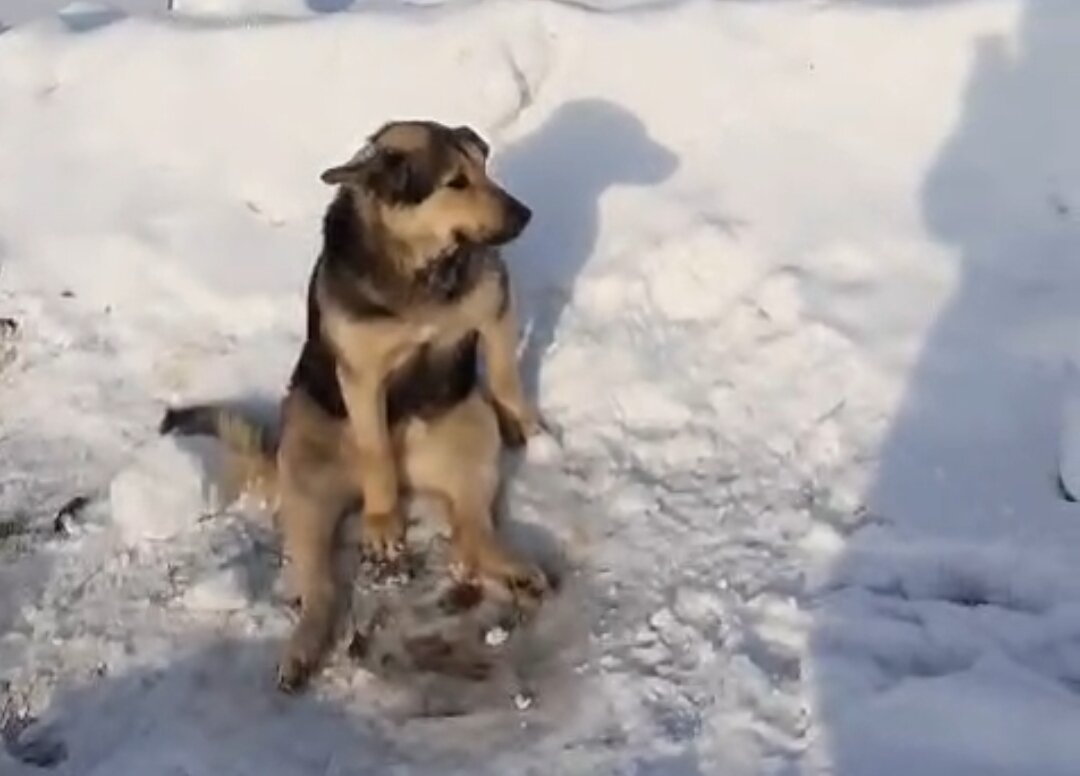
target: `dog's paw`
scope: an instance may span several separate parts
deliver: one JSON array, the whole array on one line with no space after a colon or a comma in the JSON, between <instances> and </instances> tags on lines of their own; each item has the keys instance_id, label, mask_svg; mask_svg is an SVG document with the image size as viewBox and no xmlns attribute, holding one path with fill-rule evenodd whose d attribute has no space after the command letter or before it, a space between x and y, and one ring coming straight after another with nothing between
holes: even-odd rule
<instances>
[{"instance_id":1,"label":"dog's paw","mask_svg":"<svg viewBox=\"0 0 1080 776\"><path fill-rule=\"evenodd\" d=\"M497 405L497 415L502 441L507 447L516 449L526 446L531 439L541 434L545 429L545 423L537 410L529 406L519 409L515 409L502 405Z\"/></svg>"},{"instance_id":2,"label":"dog's paw","mask_svg":"<svg viewBox=\"0 0 1080 776\"><path fill-rule=\"evenodd\" d=\"M294 654L290 651L281 660L278 665L276 681L278 690L287 694L295 694L303 690L307 685L313 673L314 665L313 661L307 660L302 655Z\"/></svg>"},{"instance_id":3,"label":"dog's paw","mask_svg":"<svg viewBox=\"0 0 1080 776\"><path fill-rule=\"evenodd\" d=\"M529 435L527 427L517 419L501 412L498 414L500 434L503 444L507 447L513 449L518 449L523 447L527 444Z\"/></svg>"},{"instance_id":4,"label":"dog's paw","mask_svg":"<svg viewBox=\"0 0 1080 776\"><path fill-rule=\"evenodd\" d=\"M513 602L514 608L522 618L527 618L537 610L552 589L546 574L535 564L515 559L502 558L498 562L480 565L467 576L483 578L505 591Z\"/></svg>"},{"instance_id":5,"label":"dog's paw","mask_svg":"<svg viewBox=\"0 0 1080 776\"><path fill-rule=\"evenodd\" d=\"M514 600L516 606L523 614L530 614L536 610L551 591L551 586L547 577L541 569L531 564L522 564L518 569L505 577L504 581Z\"/></svg>"},{"instance_id":6,"label":"dog's paw","mask_svg":"<svg viewBox=\"0 0 1080 776\"><path fill-rule=\"evenodd\" d=\"M305 688L319 667L330 645L333 627L332 606L315 608L306 602L302 602L300 618L284 647L277 669L277 686L282 692L295 693Z\"/></svg>"},{"instance_id":7,"label":"dog's paw","mask_svg":"<svg viewBox=\"0 0 1080 776\"><path fill-rule=\"evenodd\" d=\"M396 510L386 513L363 513L360 529L361 547L366 558L377 563L392 563L403 557L405 549L406 522L400 512Z\"/></svg>"}]
</instances>

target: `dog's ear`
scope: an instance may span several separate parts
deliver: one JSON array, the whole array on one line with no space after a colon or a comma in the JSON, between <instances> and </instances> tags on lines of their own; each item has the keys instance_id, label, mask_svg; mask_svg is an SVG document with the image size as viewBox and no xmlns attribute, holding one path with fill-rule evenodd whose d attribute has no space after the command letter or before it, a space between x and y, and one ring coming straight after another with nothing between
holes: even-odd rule
<instances>
[{"instance_id":1,"label":"dog's ear","mask_svg":"<svg viewBox=\"0 0 1080 776\"><path fill-rule=\"evenodd\" d=\"M393 149L374 149L369 152L362 153L344 165L328 169L322 173L321 178L325 183L332 185L347 185L366 189L385 202L396 204L416 204L423 201L434 191L435 185L434 175L416 154L409 154Z\"/></svg>"},{"instance_id":2,"label":"dog's ear","mask_svg":"<svg viewBox=\"0 0 1080 776\"><path fill-rule=\"evenodd\" d=\"M484 159L488 158L490 151L490 146L477 132L470 127L462 125L453 130L454 136L459 142L473 146L480 152Z\"/></svg>"},{"instance_id":3,"label":"dog's ear","mask_svg":"<svg viewBox=\"0 0 1080 776\"><path fill-rule=\"evenodd\" d=\"M320 177L321 181L329 185L337 185L354 184L358 182L362 174L362 169L356 165L350 163L343 165L330 168L321 173Z\"/></svg>"},{"instance_id":4,"label":"dog's ear","mask_svg":"<svg viewBox=\"0 0 1080 776\"><path fill-rule=\"evenodd\" d=\"M370 172L373 163L378 155L376 147L369 143L349 161L345 164L329 168L320 175L320 180L329 185L361 185L366 177Z\"/></svg>"}]
</instances>

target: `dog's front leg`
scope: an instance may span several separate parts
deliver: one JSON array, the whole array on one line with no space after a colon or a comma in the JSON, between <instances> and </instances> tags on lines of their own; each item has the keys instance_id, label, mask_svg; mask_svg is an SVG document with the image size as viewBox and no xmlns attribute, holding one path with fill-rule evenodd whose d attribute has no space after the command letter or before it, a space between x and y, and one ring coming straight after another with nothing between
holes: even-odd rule
<instances>
[{"instance_id":1,"label":"dog's front leg","mask_svg":"<svg viewBox=\"0 0 1080 776\"><path fill-rule=\"evenodd\" d=\"M361 540L365 551L375 559L393 559L404 545L405 522L400 510L398 477L387 420L385 392L381 380L370 374L354 374L345 369L339 369L338 375L359 459L358 476L363 499L362 510Z\"/></svg>"},{"instance_id":2,"label":"dog's front leg","mask_svg":"<svg viewBox=\"0 0 1080 776\"><path fill-rule=\"evenodd\" d=\"M485 321L479 330L487 372L488 386L498 413L503 440L508 445L518 447L526 443L528 438L538 434L542 429L542 422L538 412L525 397L516 355L518 338L516 317L511 299L507 299L498 314Z\"/></svg>"}]
</instances>

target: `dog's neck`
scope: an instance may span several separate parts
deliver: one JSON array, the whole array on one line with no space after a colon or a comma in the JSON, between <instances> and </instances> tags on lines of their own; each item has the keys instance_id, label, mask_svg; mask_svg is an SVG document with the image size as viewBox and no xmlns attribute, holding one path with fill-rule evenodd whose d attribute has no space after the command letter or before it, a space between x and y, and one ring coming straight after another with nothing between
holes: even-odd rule
<instances>
[{"instance_id":1,"label":"dog's neck","mask_svg":"<svg viewBox=\"0 0 1080 776\"><path fill-rule=\"evenodd\" d=\"M474 270L482 250L482 247L466 244L458 244L425 262L421 269L413 273L413 287L435 302L450 302L460 297L469 287L475 274Z\"/></svg>"},{"instance_id":2,"label":"dog's neck","mask_svg":"<svg viewBox=\"0 0 1080 776\"><path fill-rule=\"evenodd\" d=\"M407 260L393 260L402 255L389 252L377 254L389 260L377 262L379 270L368 277L370 287L390 308L405 307L418 303L428 303L441 304L450 303L461 297L473 283L483 247L464 243L457 243L431 256L412 256Z\"/></svg>"},{"instance_id":3,"label":"dog's neck","mask_svg":"<svg viewBox=\"0 0 1080 776\"><path fill-rule=\"evenodd\" d=\"M363 296L364 306L382 309L388 314L418 302L447 303L459 298L473 282L484 247L468 244L455 244L431 257L406 256L404 248L393 244L393 240L364 228L365 220L357 209L364 205L356 201L353 194L343 190L334 200L324 218L324 239L323 256L327 271L345 280L355 289L358 303Z\"/></svg>"}]
</instances>

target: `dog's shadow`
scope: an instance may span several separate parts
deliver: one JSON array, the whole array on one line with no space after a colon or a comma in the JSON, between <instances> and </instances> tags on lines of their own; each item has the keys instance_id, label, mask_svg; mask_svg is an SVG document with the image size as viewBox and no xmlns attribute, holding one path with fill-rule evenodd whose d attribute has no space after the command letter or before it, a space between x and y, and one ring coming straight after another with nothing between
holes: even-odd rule
<instances>
[{"instance_id":1,"label":"dog's shadow","mask_svg":"<svg viewBox=\"0 0 1080 776\"><path fill-rule=\"evenodd\" d=\"M507 252L519 316L528 336L520 362L526 393L537 400L541 362L557 338L560 321L572 297L574 285L595 251L599 230L599 202L605 192L617 186L652 186L665 180L677 169L678 159L671 151L650 137L646 127L633 113L618 104L600 99L586 99L567 102L554 111L538 129L497 154L492 163L495 177L534 210L533 222ZM558 541L546 526L515 519L507 496L522 473L523 455L510 455L504 466L505 481L499 508L500 530L556 582L571 571Z\"/></svg>"},{"instance_id":2,"label":"dog's shadow","mask_svg":"<svg viewBox=\"0 0 1080 776\"><path fill-rule=\"evenodd\" d=\"M595 250L599 224L599 200L606 191L620 185L657 185L675 172L679 159L669 150L650 137L645 125L630 111L614 103L598 99L584 99L564 103L538 129L498 154L493 161L494 174L510 191L534 209L533 223L507 252L521 318L531 332L521 362L527 393L536 396L542 357L555 342L560 320L571 297L575 282Z\"/></svg>"}]
</instances>

